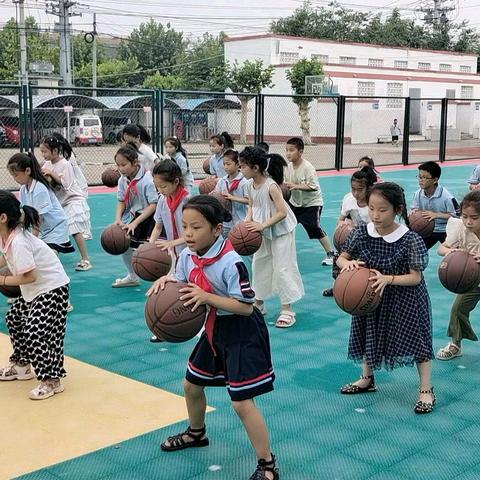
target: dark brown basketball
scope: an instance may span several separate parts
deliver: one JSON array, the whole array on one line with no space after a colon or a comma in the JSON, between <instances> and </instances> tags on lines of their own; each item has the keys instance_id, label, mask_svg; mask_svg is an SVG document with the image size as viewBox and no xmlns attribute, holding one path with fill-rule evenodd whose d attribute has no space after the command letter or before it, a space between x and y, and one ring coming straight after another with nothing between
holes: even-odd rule
<instances>
[{"instance_id":1,"label":"dark brown basketball","mask_svg":"<svg viewBox=\"0 0 480 480\"><path fill-rule=\"evenodd\" d=\"M183 294L178 291L185 287L185 283L179 282L177 283L167 283L164 290L159 290L157 294L153 294L148 298L145 308L145 316L147 325L152 332L160 339L167 342L178 343L187 341L194 337L201 329L206 319L206 308L203 304L192 313L191 306L185 307L184 302L178 299Z\"/></svg>"},{"instance_id":2,"label":"dark brown basketball","mask_svg":"<svg viewBox=\"0 0 480 480\"><path fill-rule=\"evenodd\" d=\"M108 253L112 255L118 255L122 254L126 252L130 246L130 237L126 236L124 230L119 226L114 224L107 227L103 232L101 236L101 244L104 250Z\"/></svg>"},{"instance_id":3,"label":"dark brown basketball","mask_svg":"<svg viewBox=\"0 0 480 480\"><path fill-rule=\"evenodd\" d=\"M260 247L262 242L262 234L259 232L252 232L248 230L244 222L238 222L230 231L228 237L231 242L234 249L238 254L246 256L254 254Z\"/></svg>"},{"instance_id":4,"label":"dark brown basketball","mask_svg":"<svg viewBox=\"0 0 480 480\"><path fill-rule=\"evenodd\" d=\"M433 232L435 226L435 222L433 220L429 220L425 218L421 215L422 211L418 210L413 212L409 215L409 226L411 230L419 234L422 238L426 238L430 236Z\"/></svg>"},{"instance_id":5,"label":"dark brown basketball","mask_svg":"<svg viewBox=\"0 0 480 480\"><path fill-rule=\"evenodd\" d=\"M291 196L291 192L289 188L283 183L279 185L282 192L283 197L286 202L287 202L290 200Z\"/></svg>"},{"instance_id":6,"label":"dark brown basketball","mask_svg":"<svg viewBox=\"0 0 480 480\"><path fill-rule=\"evenodd\" d=\"M454 251L445 256L439 266L438 272L440 281L445 288L453 293L462 294L473 290L480 282L480 266L469 253L461 251Z\"/></svg>"},{"instance_id":7,"label":"dark brown basketball","mask_svg":"<svg viewBox=\"0 0 480 480\"><path fill-rule=\"evenodd\" d=\"M165 275L170 271L171 265L171 257L167 250L163 250L152 243L144 243L133 253L132 260L132 265L133 269L138 276L144 280L149 281L153 281Z\"/></svg>"},{"instance_id":8,"label":"dark brown basketball","mask_svg":"<svg viewBox=\"0 0 480 480\"><path fill-rule=\"evenodd\" d=\"M121 176L121 175L118 171L111 168L107 168L102 174L102 177L101 177L103 185L112 188L116 187Z\"/></svg>"},{"instance_id":9,"label":"dark brown basketball","mask_svg":"<svg viewBox=\"0 0 480 480\"><path fill-rule=\"evenodd\" d=\"M0 286L0 293L9 298L16 298L21 296L21 291L19 286ZM8 268L4 267L1 271L0 269L0 275L3 276L8 276L12 275Z\"/></svg>"},{"instance_id":10,"label":"dark brown basketball","mask_svg":"<svg viewBox=\"0 0 480 480\"><path fill-rule=\"evenodd\" d=\"M224 197L220 192L214 192L216 191L212 192L211 191L210 195L214 196L221 204L225 209L231 212L232 210L232 202Z\"/></svg>"},{"instance_id":11,"label":"dark brown basketball","mask_svg":"<svg viewBox=\"0 0 480 480\"><path fill-rule=\"evenodd\" d=\"M199 185L199 190L200 194L208 194L212 192L215 188L218 181L218 177L208 177L200 182Z\"/></svg>"},{"instance_id":12,"label":"dark brown basketball","mask_svg":"<svg viewBox=\"0 0 480 480\"><path fill-rule=\"evenodd\" d=\"M336 228L333 239L335 247L338 252L342 251L342 246L345 242L348 236L355 227L352 223L342 223Z\"/></svg>"},{"instance_id":13,"label":"dark brown basketball","mask_svg":"<svg viewBox=\"0 0 480 480\"><path fill-rule=\"evenodd\" d=\"M210 159L208 158L205 160L204 161L202 166L205 173L209 175L211 174L210 167Z\"/></svg>"},{"instance_id":14,"label":"dark brown basketball","mask_svg":"<svg viewBox=\"0 0 480 480\"><path fill-rule=\"evenodd\" d=\"M366 268L360 268L349 271L345 271L339 274L334 285L333 292L336 302L341 309L353 315L365 315L374 311L378 306L381 299L380 294L375 292L371 286L373 282L368 280L372 272Z\"/></svg>"}]
</instances>

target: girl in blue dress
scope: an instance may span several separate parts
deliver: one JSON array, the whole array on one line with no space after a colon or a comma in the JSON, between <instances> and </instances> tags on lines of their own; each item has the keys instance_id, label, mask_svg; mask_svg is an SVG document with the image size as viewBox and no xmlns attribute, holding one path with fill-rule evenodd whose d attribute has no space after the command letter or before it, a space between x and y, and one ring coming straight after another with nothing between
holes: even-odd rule
<instances>
[{"instance_id":1,"label":"girl in blue dress","mask_svg":"<svg viewBox=\"0 0 480 480\"><path fill-rule=\"evenodd\" d=\"M434 357L432 343L431 305L422 272L428 264L428 253L420 236L403 225L396 222L397 215L401 215L408 226L404 193L401 187L394 183L388 182L372 186L368 193L367 198L371 222L352 231L344 245L344 251L336 262L343 272L364 266L372 270L373 287L382 294L382 300L378 308L368 315L352 317L348 354L349 358L362 364L362 374L359 380L341 388L341 394L357 394L377 391L373 371L382 368L392 370L397 367L417 365L420 381L420 395L415 406L415 414L431 413L436 400L431 383L431 361Z\"/></svg>"}]
</instances>

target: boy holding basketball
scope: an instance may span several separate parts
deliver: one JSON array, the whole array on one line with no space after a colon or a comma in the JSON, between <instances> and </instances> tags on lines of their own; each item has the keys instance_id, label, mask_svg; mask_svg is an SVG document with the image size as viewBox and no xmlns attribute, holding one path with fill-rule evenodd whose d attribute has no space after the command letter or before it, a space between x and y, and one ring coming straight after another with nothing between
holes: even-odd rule
<instances>
[{"instance_id":1,"label":"boy holding basketball","mask_svg":"<svg viewBox=\"0 0 480 480\"><path fill-rule=\"evenodd\" d=\"M334 253L327 234L322 228L319 221L323 205L323 196L318 181L315 169L312 164L303 158L304 146L303 140L294 136L286 142L286 157L289 163L285 173L285 179L284 184L287 186L291 193L289 204L297 220L305 229L310 239L318 239L325 251L327 256L322 262L323 265L333 265Z\"/></svg>"},{"instance_id":2,"label":"boy holding basketball","mask_svg":"<svg viewBox=\"0 0 480 480\"><path fill-rule=\"evenodd\" d=\"M459 207L458 203L451 193L444 187L438 184L441 174L441 167L435 162L429 161L422 164L418 167L419 172L417 176L420 188L414 194L412 205L412 211L420 210L423 217L427 220L435 222L435 226L432 234L423 240L428 250L438 242L443 243L446 238L446 226L449 218L458 216Z\"/></svg>"}]
</instances>

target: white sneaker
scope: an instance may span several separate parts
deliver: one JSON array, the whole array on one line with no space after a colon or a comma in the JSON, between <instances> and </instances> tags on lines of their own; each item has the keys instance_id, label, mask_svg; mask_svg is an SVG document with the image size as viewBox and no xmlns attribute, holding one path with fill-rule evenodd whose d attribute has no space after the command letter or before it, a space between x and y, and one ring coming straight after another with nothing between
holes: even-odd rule
<instances>
[{"instance_id":1,"label":"white sneaker","mask_svg":"<svg viewBox=\"0 0 480 480\"><path fill-rule=\"evenodd\" d=\"M135 287L140 285L140 282L138 278L133 278L129 275L127 275L127 276L123 278L117 279L112 283L112 287L115 288Z\"/></svg>"},{"instance_id":2,"label":"white sneaker","mask_svg":"<svg viewBox=\"0 0 480 480\"><path fill-rule=\"evenodd\" d=\"M322 265L331 266L333 265L333 258L334 260L333 254L327 254L327 255L322 262Z\"/></svg>"},{"instance_id":3,"label":"white sneaker","mask_svg":"<svg viewBox=\"0 0 480 480\"><path fill-rule=\"evenodd\" d=\"M15 363L10 363L9 365L0 369L0 381L26 380L29 380L35 377L30 364L23 366L19 365Z\"/></svg>"},{"instance_id":4,"label":"white sneaker","mask_svg":"<svg viewBox=\"0 0 480 480\"><path fill-rule=\"evenodd\" d=\"M29 398L33 400L41 400L49 398L56 394L60 393L64 391L64 387L60 381L60 379L50 379L41 382L38 387L32 390L29 395Z\"/></svg>"}]
</instances>

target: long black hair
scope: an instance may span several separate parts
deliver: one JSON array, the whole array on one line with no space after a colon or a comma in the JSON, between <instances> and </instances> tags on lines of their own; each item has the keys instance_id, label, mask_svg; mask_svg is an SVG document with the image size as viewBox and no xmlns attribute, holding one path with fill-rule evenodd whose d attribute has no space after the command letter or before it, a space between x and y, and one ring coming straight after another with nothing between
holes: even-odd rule
<instances>
[{"instance_id":1,"label":"long black hair","mask_svg":"<svg viewBox=\"0 0 480 480\"><path fill-rule=\"evenodd\" d=\"M377 176L374 169L368 166L364 166L361 170L354 172L351 178L351 181L359 181L364 182L367 189L374 185L377 181Z\"/></svg>"},{"instance_id":2,"label":"long black hair","mask_svg":"<svg viewBox=\"0 0 480 480\"><path fill-rule=\"evenodd\" d=\"M372 186L367 192L367 203L372 194L380 194L385 200L391 204L395 212L401 216L408 227L409 225L405 195L403 188L393 182L386 182L382 183L378 183Z\"/></svg>"},{"instance_id":3,"label":"long black hair","mask_svg":"<svg viewBox=\"0 0 480 480\"><path fill-rule=\"evenodd\" d=\"M51 135L59 141L60 147L60 151L63 157L68 160L70 159L73 153L73 150L68 140L60 134L54 131Z\"/></svg>"},{"instance_id":4,"label":"long black hair","mask_svg":"<svg viewBox=\"0 0 480 480\"><path fill-rule=\"evenodd\" d=\"M284 168L288 165L281 155L273 153L274 154L267 154L262 148L255 146L248 146L239 153L240 162L246 164L250 167L258 166L260 173L264 174L265 172L269 174L274 181L279 185L283 183L284 179Z\"/></svg>"},{"instance_id":5,"label":"long black hair","mask_svg":"<svg viewBox=\"0 0 480 480\"><path fill-rule=\"evenodd\" d=\"M23 206L22 208L19 201L14 194L6 190L0 190L0 215L6 214L8 219L7 227L12 230L19 226L23 226L23 228L28 230L32 227L38 228L40 225L40 218L36 209L29 206Z\"/></svg>"},{"instance_id":6,"label":"long black hair","mask_svg":"<svg viewBox=\"0 0 480 480\"><path fill-rule=\"evenodd\" d=\"M166 182L174 183L177 178L179 181L179 185L182 186L184 185L184 180L182 172L180 168L176 162L170 158L166 158L158 162L154 167L153 171L153 175L158 175L162 177Z\"/></svg>"},{"instance_id":7,"label":"long black hair","mask_svg":"<svg viewBox=\"0 0 480 480\"><path fill-rule=\"evenodd\" d=\"M190 198L183 207L183 211L187 209L193 209L198 211L209 222L212 227L215 227L221 223L226 222L230 222L232 219L232 213L225 209L219 200L212 195L197 195Z\"/></svg>"},{"instance_id":8,"label":"long black hair","mask_svg":"<svg viewBox=\"0 0 480 480\"><path fill-rule=\"evenodd\" d=\"M127 159L132 165L134 165L138 164L138 156L139 152L137 147L136 146L133 142L128 142L127 144L119 148L116 153L114 158L116 159L117 155L121 155Z\"/></svg>"},{"instance_id":9,"label":"long black hair","mask_svg":"<svg viewBox=\"0 0 480 480\"><path fill-rule=\"evenodd\" d=\"M151 136L143 126L139 124L127 124L123 129L122 134L126 134L135 138L139 138L142 143L151 143Z\"/></svg>"},{"instance_id":10,"label":"long black hair","mask_svg":"<svg viewBox=\"0 0 480 480\"><path fill-rule=\"evenodd\" d=\"M7 167L10 172L25 172L28 167L30 170L30 177L41 183L51 190L52 188L50 184L46 178L43 174L40 166L33 153L29 152L30 153L16 153L8 160Z\"/></svg>"},{"instance_id":11,"label":"long black hair","mask_svg":"<svg viewBox=\"0 0 480 480\"><path fill-rule=\"evenodd\" d=\"M232 138L228 132L225 131L220 134L212 135L209 139L214 141L219 145L224 147L224 149L233 149L234 147L234 142Z\"/></svg>"}]
</instances>

